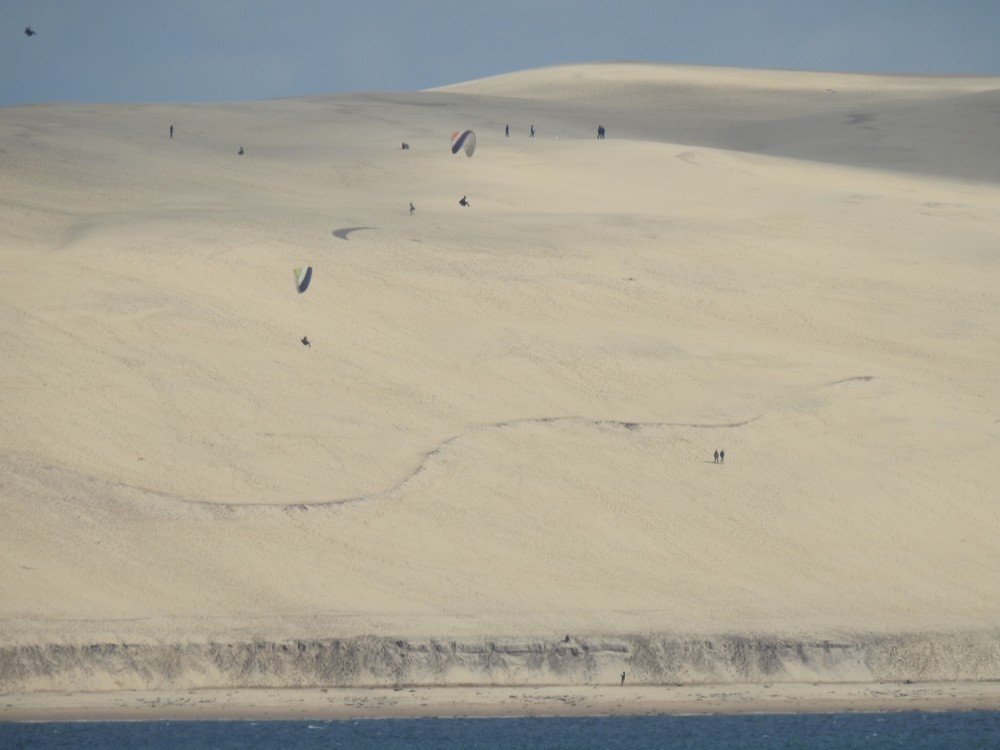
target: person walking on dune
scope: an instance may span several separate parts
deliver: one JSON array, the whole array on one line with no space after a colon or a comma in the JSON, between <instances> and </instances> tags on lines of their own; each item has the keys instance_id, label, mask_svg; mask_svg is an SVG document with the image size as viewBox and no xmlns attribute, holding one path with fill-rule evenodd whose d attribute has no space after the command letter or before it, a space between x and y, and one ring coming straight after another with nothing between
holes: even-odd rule
<instances>
[{"instance_id":1,"label":"person walking on dune","mask_svg":"<svg viewBox=\"0 0 1000 750\"><path fill-rule=\"evenodd\" d=\"M535 131L533 123L530 127L530 138L534 138L535 136Z\"/></svg>"},{"instance_id":2,"label":"person walking on dune","mask_svg":"<svg viewBox=\"0 0 1000 750\"><path fill-rule=\"evenodd\" d=\"M725 452L724 450L720 450L719 455L720 459L720 463L724 464Z\"/></svg>"},{"instance_id":3,"label":"person walking on dune","mask_svg":"<svg viewBox=\"0 0 1000 750\"><path fill-rule=\"evenodd\" d=\"M620 677L621 679L620 686L623 686L624 684L626 674L625 671L622 671Z\"/></svg>"},{"instance_id":4,"label":"person walking on dune","mask_svg":"<svg viewBox=\"0 0 1000 750\"><path fill-rule=\"evenodd\" d=\"M719 460L719 452L717 449L714 453L714 463L718 464Z\"/></svg>"},{"instance_id":5,"label":"person walking on dune","mask_svg":"<svg viewBox=\"0 0 1000 750\"><path fill-rule=\"evenodd\" d=\"M459 204L464 207L469 207L470 203L468 202L467 197L463 195L463 199L460 199Z\"/></svg>"}]
</instances>

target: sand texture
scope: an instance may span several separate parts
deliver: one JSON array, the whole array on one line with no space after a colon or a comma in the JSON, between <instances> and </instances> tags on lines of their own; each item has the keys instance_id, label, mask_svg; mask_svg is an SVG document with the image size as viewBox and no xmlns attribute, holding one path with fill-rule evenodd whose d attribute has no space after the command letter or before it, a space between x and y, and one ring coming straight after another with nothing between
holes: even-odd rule
<instances>
[{"instance_id":1,"label":"sand texture","mask_svg":"<svg viewBox=\"0 0 1000 750\"><path fill-rule=\"evenodd\" d=\"M41 105L0 108L0 692L422 685L616 685L621 669L647 684L1000 680L1000 78L849 75L611 63L536 69L424 92L346 94L260 102L189 105ZM474 157L450 154L450 133L470 127L478 134ZM313 266L310 289L296 293L292 268Z\"/></svg>"},{"instance_id":2,"label":"sand texture","mask_svg":"<svg viewBox=\"0 0 1000 750\"><path fill-rule=\"evenodd\" d=\"M863 712L962 710L997 710L1000 705L1000 682L922 684L773 684L504 687L473 686L347 689L335 688L268 690L235 689L186 691L129 691L0 695L0 721L177 720L341 720L363 718L652 715L657 714L694 715L698 714Z\"/></svg>"}]
</instances>

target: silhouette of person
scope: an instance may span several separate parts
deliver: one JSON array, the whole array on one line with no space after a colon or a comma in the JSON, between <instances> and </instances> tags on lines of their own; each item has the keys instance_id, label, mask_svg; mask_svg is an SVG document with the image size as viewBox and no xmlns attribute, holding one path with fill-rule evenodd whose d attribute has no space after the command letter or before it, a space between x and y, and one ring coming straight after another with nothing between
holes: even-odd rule
<instances>
[{"instance_id":1,"label":"silhouette of person","mask_svg":"<svg viewBox=\"0 0 1000 750\"><path fill-rule=\"evenodd\" d=\"M718 463L719 461L719 452L717 449L714 454L714 463Z\"/></svg>"},{"instance_id":2,"label":"silhouette of person","mask_svg":"<svg viewBox=\"0 0 1000 750\"><path fill-rule=\"evenodd\" d=\"M411 216L414 213L415 209L414 203L410 202L409 205L409 212Z\"/></svg>"},{"instance_id":3,"label":"silhouette of person","mask_svg":"<svg viewBox=\"0 0 1000 750\"><path fill-rule=\"evenodd\" d=\"M303 336L301 340L302 344L307 347L311 347L311 342L309 341L307 336Z\"/></svg>"},{"instance_id":4,"label":"silhouette of person","mask_svg":"<svg viewBox=\"0 0 1000 750\"><path fill-rule=\"evenodd\" d=\"M463 198L458 203L464 207L468 207L470 204L467 199L467 197L463 195Z\"/></svg>"},{"instance_id":5,"label":"silhouette of person","mask_svg":"<svg viewBox=\"0 0 1000 750\"><path fill-rule=\"evenodd\" d=\"M620 686L624 686L625 675L626 675L625 671L622 671L620 676L621 678Z\"/></svg>"},{"instance_id":6,"label":"silhouette of person","mask_svg":"<svg viewBox=\"0 0 1000 750\"><path fill-rule=\"evenodd\" d=\"M174 126L171 124L169 128L169 132L171 140L173 138Z\"/></svg>"},{"instance_id":7,"label":"silhouette of person","mask_svg":"<svg viewBox=\"0 0 1000 750\"><path fill-rule=\"evenodd\" d=\"M27 26L24 31L25 35L29 37L33 36L38 34L29 26Z\"/></svg>"},{"instance_id":8,"label":"silhouette of person","mask_svg":"<svg viewBox=\"0 0 1000 750\"><path fill-rule=\"evenodd\" d=\"M533 123L530 127L530 138L534 138L535 136L535 131Z\"/></svg>"},{"instance_id":9,"label":"silhouette of person","mask_svg":"<svg viewBox=\"0 0 1000 750\"><path fill-rule=\"evenodd\" d=\"M509 124L507 124L505 128L505 137L509 137L510 128L509 130Z\"/></svg>"},{"instance_id":10,"label":"silhouette of person","mask_svg":"<svg viewBox=\"0 0 1000 750\"><path fill-rule=\"evenodd\" d=\"M721 450L719 454L720 458L720 463L724 463L725 454L725 450Z\"/></svg>"},{"instance_id":11,"label":"silhouette of person","mask_svg":"<svg viewBox=\"0 0 1000 750\"><path fill-rule=\"evenodd\" d=\"M238 153L240 155L244 155L244 150L242 146L240 146Z\"/></svg>"}]
</instances>

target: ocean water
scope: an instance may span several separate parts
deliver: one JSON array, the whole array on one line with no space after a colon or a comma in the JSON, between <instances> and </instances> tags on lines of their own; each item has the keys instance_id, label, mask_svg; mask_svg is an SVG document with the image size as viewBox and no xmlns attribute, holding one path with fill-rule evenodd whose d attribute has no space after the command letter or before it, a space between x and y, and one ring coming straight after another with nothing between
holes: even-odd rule
<instances>
[{"instance_id":1,"label":"ocean water","mask_svg":"<svg viewBox=\"0 0 1000 750\"><path fill-rule=\"evenodd\" d=\"M0 747L4 750L62 748L132 750L163 750L247 748L385 750L508 750L579 750L615 748L634 750L742 749L875 750L886 748L970 750L1000 748L1000 712L872 713L868 714L795 714L724 716L674 716L470 719L407 719L327 721L154 721L146 722L0 723Z\"/></svg>"}]
</instances>

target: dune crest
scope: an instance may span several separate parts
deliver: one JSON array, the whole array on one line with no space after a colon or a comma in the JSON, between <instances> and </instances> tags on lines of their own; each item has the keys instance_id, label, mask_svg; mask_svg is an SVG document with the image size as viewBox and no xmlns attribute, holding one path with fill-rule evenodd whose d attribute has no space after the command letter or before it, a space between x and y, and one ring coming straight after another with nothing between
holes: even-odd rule
<instances>
[{"instance_id":1,"label":"dune crest","mask_svg":"<svg viewBox=\"0 0 1000 750\"><path fill-rule=\"evenodd\" d=\"M689 86L737 88L749 95L766 91L796 91L815 90L827 93L845 93L865 91L887 91L898 97L934 96L943 93L992 91L996 90L1000 76L920 75L893 75L869 73L818 72L786 69L761 69L619 61L567 64L522 70L438 87L430 90L494 96L577 98L590 93L609 93L608 86L660 85L667 94L671 88Z\"/></svg>"}]
</instances>

